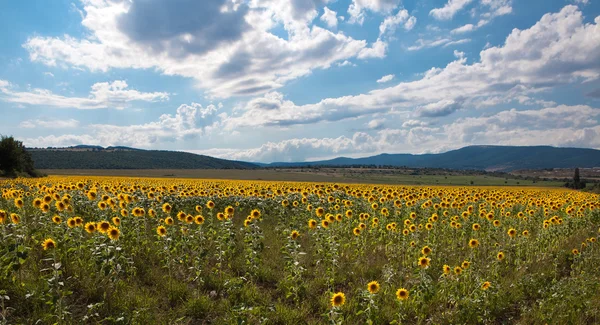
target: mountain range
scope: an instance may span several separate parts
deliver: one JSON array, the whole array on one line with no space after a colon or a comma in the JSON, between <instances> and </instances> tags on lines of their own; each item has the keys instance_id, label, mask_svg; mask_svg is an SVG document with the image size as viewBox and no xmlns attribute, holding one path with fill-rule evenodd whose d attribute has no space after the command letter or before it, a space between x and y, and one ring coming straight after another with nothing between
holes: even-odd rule
<instances>
[{"instance_id":1,"label":"mountain range","mask_svg":"<svg viewBox=\"0 0 600 325\"><path fill-rule=\"evenodd\" d=\"M383 154L361 158L353 158L341 157L329 160L306 162L277 162L266 164L227 160L184 152L152 150L145 150L123 147L82 146L63 148L29 149L37 169L242 169L266 167L339 166L365 166L369 165L420 168L436 168L481 170L506 172L521 169L569 168L579 167L586 168L600 167L600 150L576 148L565 148L546 146L471 146L436 154Z\"/></svg>"}]
</instances>

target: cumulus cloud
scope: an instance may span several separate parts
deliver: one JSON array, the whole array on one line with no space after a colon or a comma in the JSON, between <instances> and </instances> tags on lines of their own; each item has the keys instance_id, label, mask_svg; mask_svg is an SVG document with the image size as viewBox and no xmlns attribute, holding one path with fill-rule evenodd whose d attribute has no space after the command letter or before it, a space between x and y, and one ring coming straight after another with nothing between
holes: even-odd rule
<instances>
[{"instance_id":1,"label":"cumulus cloud","mask_svg":"<svg viewBox=\"0 0 600 325\"><path fill-rule=\"evenodd\" d=\"M380 128L373 134L358 131L350 137L344 136L329 138L308 138L290 139L277 142L269 142L257 148L245 149L219 149L203 151L204 153L230 159L265 162L282 161L299 161L314 160L343 155L364 156L381 153L400 153L409 152L413 153L438 152L475 144L524 145L546 145L600 148L600 127L596 121L600 114L600 109L582 105L569 106L562 105L538 110L508 110L490 116L461 118L439 127L431 127L428 123L417 120L407 120L402 125L403 129ZM379 122L370 121L367 125L379 126Z\"/></svg>"},{"instance_id":2,"label":"cumulus cloud","mask_svg":"<svg viewBox=\"0 0 600 325\"><path fill-rule=\"evenodd\" d=\"M46 89L34 89L27 91L21 91L13 90L7 82L4 87L0 82L0 100L10 102L22 104L51 106L62 108L92 109L109 108L123 109L129 102L138 101L142 101L151 102L169 100L169 94L164 92L142 92L132 89L128 89L128 84L124 81L119 80L111 82L103 82L92 85L89 97L70 97L56 94Z\"/></svg>"},{"instance_id":3,"label":"cumulus cloud","mask_svg":"<svg viewBox=\"0 0 600 325\"><path fill-rule=\"evenodd\" d=\"M386 75L377 80L377 83L385 83L390 81L396 76L393 74L388 74L390 75Z\"/></svg>"},{"instance_id":4,"label":"cumulus cloud","mask_svg":"<svg viewBox=\"0 0 600 325\"><path fill-rule=\"evenodd\" d=\"M464 8L474 0L450 0L441 8L436 8L431 10L429 14L438 20L447 20L451 19L455 14Z\"/></svg>"},{"instance_id":5,"label":"cumulus cloud","mask_svg":"<svg viewBox=\"0 0 600 325\"><path fill-rule=\"evenodd\" d=\"M60 129L68 129L75 128L79 126L79 121L74 119L68 119L64 120L58 119L35 119L33 120L26 120L20 123L19 127L24 128L37 128Z\"/></svg>"},{"instance_id":6,"label":"cumulus cloud","mask_svg":"<svg viewBox=\"0 0 600 325\"><path fill-rule=\"evenodd\" d=\"M348 13L350 16L349 23L357 23L361 25L363 24L365 17L366 11L370 11L380 13L388 14L400 5L401 0L353 0L348 9Z\"/></svg>"},{"instance_id":7,"label":"cumulus cloud","mask_svg":"<svg viewBox=\"0 0 600 325\"><path fill-rule=\"evenodd\" d=\"M363 52L367 47L366 41L354 39L341 33L335 33L311 24L318 13L317 8L330 1L324 0L255 0L249 2L214 0L207 1L179 0L177 6L172 5L169 0L153 0L138 2L118 1L80 0L84 4L82 25L88 30L87 37L79 39L70 36L58 37L33 36L23 46L29 53L30 60L52 66L68 66L104 72L116 68L155 69L164 74L192 78L213 97L245 96L264 93L282 87L286 82L309 74L316 69L328 69L332 64L356 57L362 52L361 58L381 57L382 43ZM287 39L273 35L270 31L281 23L288 34ZM207 10L197 10L200 5L207 6Z\"/></svg>"},{"instance_id":8,"label":"cumulus cloud","mask_svg":"<svg viewBox=\"0 0 600 325\"><path fill-rule=\"evenodd\" d=\"M387 42L380 40L382 39L377 39L377 41L370 46L372 47L364 48L359 52L357 57L360 59L379 58L384 58L386 54L387 46L388 46Z\"/></svg>"},{"instance_id":9,"label":"cumulus cloud","mask_svg":"<svg viewBox=\"0 0 600 325\"><path fill-rule=\"evenodd\" d=\"M333 11L326 7L324 7L324 12L320 19L322 21L330 28L337 28L338 20L337 16L337 12Z\"/></svg>"},{"instance_id":10,"label":"cumulus cloud","mask_svg":"<svg viewBox=\"0 0 600 325\"><path fill-rule=\"evenodd\" d=\"M463 103L461 100L442 100L437 102L418 107L416 111L417 116L424 117L437 117L446 116L451 114L462 107Z\"/></svg>"},{"instance_id":11,"label":"cumulus cloud","mask_svg":"<svg viewBox=\"0 0 600 325\"><path fill-rule=\"evenodd\" d=\"M403 25L404 29L408 31L412 29L416 23L416 17L410 15L406 9L400 9L396 15L386 17L379 27L379 33L380 37L386 33L392 35L395 33L397 26Z\"/></svg>"},{"instance_id":12,"label":"cumulus cloud","mask_svg":"<svg viewBox=\"0 0 600 325\"><path fill-rule=\"evenodd\" d=\"M464 109L476 106L483 101L501 97L507 101L517 100L522 96L548 90L557 85L597 79L600 75L600 39L594 36L600 34L600 16L592 23L584 24L581 12L574 6L567 6L557 13L546 14L532 27L524 30L514 29L501 46L487 48L480 52L480 60L471 64L462 55L442 68L433 68L425 72L421 79L399 83L391 87L374 90L364 94L325 99L313 104L297 105L277 94L271 110L258 109L250 104L242 108L239 115L229 117L224 123L226 128L253 127L268 125L286 126L338 120L400 109L411 110L418 115L429 116L453 112L461 102Z\"/></svg>"},{"instance_id":13,"label":"cumulus cloud","mask_svg":"<svg viewBox=\"0 0 600 325\"><path fill-rule=\"evenodd\" d=\"M23 139L24 144L31 147L45 147L52 146L56 147L83 144L110 146L120 145L144 148L176 141L190 139L210 133L218 125L217 115L220 105L209 105L205 107L196 103L180 105L174 114L162 114L157 121L141 124L136 124L121 126L105 124L94 124L86 126L89 133L81 135L67 134L58 136L54 135ZM36 121L31 123L40 123Z\"/></svg>"}]
</instances>

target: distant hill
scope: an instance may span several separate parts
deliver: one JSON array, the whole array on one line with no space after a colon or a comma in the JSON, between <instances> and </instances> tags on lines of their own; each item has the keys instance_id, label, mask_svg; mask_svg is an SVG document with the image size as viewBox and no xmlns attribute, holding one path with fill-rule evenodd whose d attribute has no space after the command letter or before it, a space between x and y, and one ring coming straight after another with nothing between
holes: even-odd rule
<instances>
[{"instance_id":1,"label":"distant hill","mask_svg":"<svg viewBox=\"0 0 600 325\"><path fill-rule=\"evenodd\" d=\"M34 162L35 168L40 169L241 169L258 168L257 164L221 159L184 152L170 151L144 150L125 147L105 147L80 145L75 147L38 149L28 149Z\"/></svg>"},{"instance_id":2,"label":"distant hill","mask_svg":"<svg viewBox=\"0 0 600 325\"><path fill-rule=\"evenodd\" d=\"M585 168L600 167L600 150L575 148L562 148L547 146L470 146L438 154L424 154L420 155L406 154L382 154L374 156L361 158L351 158L341 157L329 160L309 162L284 163L280 162L273 163L263 166L270 167L330 166L373 165L401 166L421 168L471 169L493 171L509 171L523 169L568 168L580 167Z\"/></svg>"}]
</instances>

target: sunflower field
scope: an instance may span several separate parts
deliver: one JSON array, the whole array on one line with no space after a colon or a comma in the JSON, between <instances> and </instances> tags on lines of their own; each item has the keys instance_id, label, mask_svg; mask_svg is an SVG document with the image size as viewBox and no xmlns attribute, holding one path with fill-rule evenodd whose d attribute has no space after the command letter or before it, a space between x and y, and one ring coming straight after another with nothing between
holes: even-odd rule
<instances>
[{"instance_id":1,"label":"sunflower field","mask_svg":"<svg viewBox=\"0 0 600 325\"><path fill-rule=\"evenodd\" d=\"M568 190L507 187L434 187L210 180L94 177L50 177L42 179L0 180L0 324L596 324L600 323L600 249L596 243L600 228L600 203L598 195Z\"/></svg>"}]
</instances>

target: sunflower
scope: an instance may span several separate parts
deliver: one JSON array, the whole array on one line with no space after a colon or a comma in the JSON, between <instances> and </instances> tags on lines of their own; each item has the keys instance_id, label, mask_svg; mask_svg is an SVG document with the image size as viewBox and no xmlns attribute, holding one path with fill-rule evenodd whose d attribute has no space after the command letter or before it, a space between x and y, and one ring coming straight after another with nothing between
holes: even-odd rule
<instances>
[{"instance_id":1,"label":"sunflower","mask_svg":"<svg viewBox=\"0 0 600 325\"><path fill-rule=\"evenodd\" d=\"M468 269L471 263L470 262L465 260L461 265L462 269Z\"/></svg>"},{"instance_id":2,"label":"sunflower","mask_svg":"<svg viewBox=\"0 0 600 325\"><path fill-rule=\"evenodd\" d=\"M110 223L107 221L102 221L97 224L98 231L99 231L102 233L106 233L111 227Z\"/></svg>"},{"instance_id":3,"label":"sunflower","mask_svg":"<svg viewBox=\"0 0 600 325\"><path fill-rule=\"evenodd\" d=\"M187 214L185 218L185 222L189 224L193 223L195 219L195 217L190 214Z\"/></svg>"},{"instance_id":4,"label":"sunflower","mask_svg":"<svg viewBox=\"0 0 600 325\"><path fill-rule=\"evenodd\" d=\"M250 216L249 217L249 218L244 220L244 227L248 227L251 223L251 219L252 220Z\"/></svg>"},{"instance_id":5,"label":"sunflower","mask_svg":"<svg viewBox=\"0 0 600 325\"><path fill-rule=\"evenodd\" d=\"M479 241L476 239L471 239L468 244L470 248L475 248L479 246Z\"/></svg>"},{"instance_id":6,"label":"sunflower","mask_svg":"<svg viewBox=\"0 0 600 325\"><path fill-rule=\"evenodd\" d=\"M507 231L507 234L512 238L516 236L517 232L515 229L511 228Z\"/></svg>"},{"instance_id":7,"label":"sunflower","mask_svg":"<svg viewBox=\"0 0 600 325\"><path fill-rule=\"evenodd\" d=\"M169 213L171 212L172 208L172 206L168 203L164 203L162 206L162 208L163 212L168 214Z\"/></svg>"},{"instance_id":8,"label":"sunflower","mask_svg":"<svg viewBox=\"0 0 600 325\"><path fill-rule=\"evenodd\" d=\"M208 201L206 204L206 207L210 209L213 209L215 207L215 203L211 200L212 201Z\"/></svg>"},{"instance_id":9,"label":"sunflower","mask_svg":"<svg viewBox=\"0 0 600 325\"><path fill-rule=\"evenodd\" d=\"M200 225L204 223L205 220L203 216L201 215L197 215L196 217L195 215L194 221L195 223Z\"/></svg>"},{"instance_id":10,"label":"sunflower","mask_svg":"<svg viewBox=\"0 0 600 325\"><path fill-rule=\"evenodd\" d=\"M107 232L108 237L112 240L114 241L118 240L120 236L120 232L118 228L114 227L110 227Z\"/></svg>"},{"instance_id":11,"label":"sunflower","mask_svg":"<svg viewBox=\"0 0 600 325\"><path fill-rule=\"evenodd\" d=\"M48 203L42 203L41 207L40 208L43 213L47 213L50 209L50 207Z\"/></svg>"},{"instance_id":12,"label":"sunflower","mask_svg":"<svg viewBox=\"0 0 600 325\"><path fill-rule=\"evenodd\" d=\"M85 224L84 228L86 231L87 232L91 234L95 232L96 230L96 224L92 222L89 222Z\"/></svg>"},{"instance_id":13,"label":"sunflower","mask_svg":"<svg viewBox=\"0 0 600 325\"><path fill-rule=\"evenodd\" d=\"M292 240L296 240L299 236L301 234L297 231L295 230L291 232L290 236Z\"/></svg>"},{"instance_id":14,"label":"sunflower","mask_svg":"<svg viewBox=\"0 0 600 325\"><path fill-rule=\"evenodd\" d=\"M472 229L475 231L476 231L480 230L481 226L477 223L475 223L472 225Z\"/></svg>"},{"instance_id":15,"label":"sunflower","mask_svg":"<svg viewBox=\"0 0 600 325\"><path fill-rule=\"evenodd\" d=\"M484 291L489 289L491 285L492 284L488 281L484 282L481 286L481 289L484 290Z\"/></svg>"},{"instance_id":16,"label":"sunflower","mask_svg":"<svg viewBox=\"0 0 600 325\"><path fill-rule=\"evenodd\" d=\"M83 218L82 218L78 216L74 217L74 220L76 224L76 226L82 226L83 224Z\"/></svg>"},{"instance_id":17,"label":"sunflower","mask_svg":"<svg viewBox=\"0 0 600 325\"><path fill-rule=\"evenodd\" d=\"M376 281L372 281L367 284L367 290L372 294L376 294L380 289L380 284Z\"/></svg>"},{"instance_id":18,"label":"sunflower","mask_svg":"<svg viewBox=\"0 0 600 325\"><path fill-rule=\"evenodd\" d=\"M77 226L77 224L74 218L70 218L67 220L67 224L69 228L73 228Z\"/></svg>"},{"instance_id":19,"label":"sunflower","mask_svg":"<svg viewBox=\"0 0 600 325\"><path fill-rule=\"evenodd\" d=\"M446 274L450 274L451 270L451 267L449 265L445 264L443 267L443 273Z\"/></svg>"},{"instance_id":20,"label":"sunflower","mask_svg":"<svg viewBox=\"0 0 600 325\"><path fill-rule=\"evenodd\" d=\"M312 229L316 228L317 224L317 221L313 219L310 219L308 222L308 226L311 230Z\"/></svg>"},{"instance_id":21,"label":"sunflower","mask_svg":"<svg viewBox=\"0 0 600 325\"><path fill-rule=\"evenodd\" d=\"M199 213L203 212L202 211L202 206L198 205L196 207L195 205L195 210Z\"/></svg>"},{"instance_id":22,"label":"sunflower","mask_svg":"<svg viewBox=\"0 0 600 325\"><path fill-rule=\"evenodd\" d=\"M120 226L121 222L121 219L118 217L114 217L113 216L112 221L115 226Z\"/></svg>"},{"instance_id":23,"label":"sunflower","mask_svg":"<svg viewBox=\"0 0 600 325\"><path fill-rule=\"evenodd\" d=\"M252 210L250 215L251 215L252 218L257 219L261 216L261 212L257 209L253 209L255 210Z\"/></svg>"},{"instance_id":24,"label":"sunflower","mask_svg":"<svg viewBox=\"0 0 600 325\"><path fill-rule=\"evenodd\" d=\"M19 224L21 219L19 215L14 213L11 213L10 218L11 216L11 222L14 224Z\"/></svg>"},{"instance_id":25,"label":"sunflower","mask_svg":"<svg viewBox=\"0 0 600 325\"><path fill-rule=\"evenodd\" d=\"M346 299L345 294L341 292L338 292L334 294L331 299L331 305L334 307L339 307L343 305L344 305Z\"/></svg>"},{"instance_id":26,"label":"sunflower","mask_svg":"<svg viewBox=\"0 0 600 325\"><path fill-rule=\"evenodd\" d=\"M423 255L427 256L428 255L432 252L432 249L428 246L424 246L421 251Z\"/></svg>"},{"instance_id":27,"label":"sunflower","mask_svg":"<svg viewBox=\"0 0 600 325\"><path fill-rule=\"evenodd\" d=\"M579 255L580 253L578 249L573 249L572 252L573 255Z\"/></svg>"},{"instance_id":28,"label":"sunflower","mask_svg":"<svg viewBox=\"0 0 600 325\"><path fill-rule=\"evenodd\" d=\"M524 237L528 237L529 235L529 231L528 230L524 230L522 233L522 234Z\"/></svg>"},{"instance_id":29,"label":"sunflower","mask_svg":"<svg viewBox=\"0 0 600 325\"><path fill-rule=\"evenodd\" d=\"M167 230L164 226L160 225L162 226L158 226L156 231L159 236L163 237L167 234Z\"/></svg>"},{"instance_id":30,"label":"sunflower","mask_svg":"<svg viewBox=\"0 0 600 325\"><path fill-rule=\"evenodd\" d=\"M401 288L396 291L396 296L399 301L403 301L408 299L409 297L409 292L408 290L404 288Z\"/></svg>"},{"instance_id":31,"label":"sunflower","mask_svg":"<svg viewBox=\"0 0 600 325\"><path fill-rule=\"evenodd\" d=\"M284 208L289 206L289 201L285 199L281 202L281 203Z\"/></svg>"},{"instance_id":32,"label":"sunflower","mask_svg":"<svg viewBox=\"0 0 600 325\"><path fill-rule=\"evenodd\" d=\"M424 269L429 267L430 263L430 259L426 257L421 257L418 262L419 266Z\"/></svg>"},{"instance_id":33,"label":"sunflower","mask_svg":"<svg viewBox=\"0 0 600 325\"><path fill-rule=\"evenodd\" d=\"M324 219L323 221L322 219L321 226L324 228L328 228L330 224L328 220Z\"/></svg>"},{"instance_id":34,"label":"sunflower","mask_svg":"<svg viewBox=\"0 0 600 325\"><path fill-rule=\"evenodd\" d=\"M463 270L460 266L456 266L454 269L454 273L457 275L460 275L461 274Z\"/></svg>"},{"instance_id":35,"label":"sunflower","mask_svg":"<svg viewBox=\"0 0 600 325\"><path fill-rule=\"evenodd\" d=\"M351 210L347 210L345 213L346 217L351 218L353 215L353 211Z\"/></svg>"},{"instance_id":36,"label":"sunflower","mask_svg":"<svg viewBox=\"0 0 600 325\"><path fill-rule=\"evenodd\" d=\"M318 207L315 212L318 217L324 216L322 215L325 213L325 209L322 207Z\"/></svg>"},{"instance_id":37,"label":"sunflower","mask_svg":"<svg viewBox=\"0 0 600 325\"><path fill-rule=\"evenodd\" d=\"M21 208L23 208L24 204L24 202L22 198L16 198L14 201L15 206L20 209Z\"/></svg>"},{"instance_id":38,"label":"sunflower","mask_svg":"<svg viewBox=\"0 0 600 325\"><path fill-rule=\"evenodd\" d=\"M225 209L225 214L229 216L233 216L234 214L234 208L231 206L227 206Z\"/></svg>"},{"instance_id":39,"label":"sunflower","mask_svg":"<svg viewBox=\"0 0 600 325\"><path fill-rule=\"evenodd\" d=\"M50 238L47 238L42 244L43 249L45 250L52 249L56 248L56 244L54 240Z\"/></svg>"},{"instance_id":40,"label":"sunflower","mask_svg":"<svg viewBox=\"0 0 600 325\"><path fill-rule=\"evenodd\" d=\"M361 232L361 229L359 227L355 227L353 230L353 234L357 236L359 236Z\"/></svg>"},{"instance_id":41,"label":"sunflower","mask_svg":"<svg viewBox=\"0 0 600 325\"><path fill-rule=\"evenodd\" d=\"M165 224L169 225L173 225L174 223L174 219L170 217L168 217L164 220Z\"/></svg>"}]
</instances>

